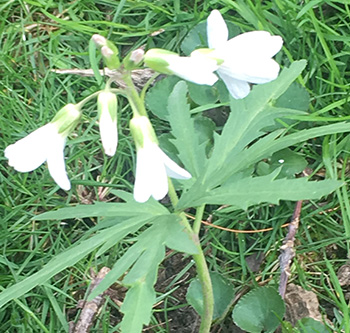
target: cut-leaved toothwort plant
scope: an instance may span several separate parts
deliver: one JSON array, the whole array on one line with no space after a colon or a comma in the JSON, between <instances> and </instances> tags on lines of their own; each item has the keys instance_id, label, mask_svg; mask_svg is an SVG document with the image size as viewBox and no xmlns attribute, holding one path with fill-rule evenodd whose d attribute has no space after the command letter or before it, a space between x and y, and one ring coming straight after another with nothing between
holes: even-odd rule
<instances>
[{"instance_id":1,"label":"cut-leaved toothwort plant","mask_svg":"<svg viewBox=\"0 0 350 333\"><path fill-rule=\"evenodd\" d=\"M89 295L90 300L101 294L116 282L126 287L127 291L120 307L123 317L118 329L126 333L137 333L150 323L152 309L157 299L155 286L158 269L165 256L167 248L193 256L203 302L196 309L201 316L200 333L209 332L216 315L215 309L220 299L214 298L212 277L200 239L201 224L206 207L228 206L231 211L242 210L260 203L278 204L280 200L293 200L318 199L340 188L344 182L333 179L317 181L285 175L283 161L278 166L262 172L257 165L277 152L310 139L326 135L350 131L350 124L345 122L294 131L290 130L281 119L294 119L299 116L307 119L305 111L294 108L294 100L286 97L293 88L292 97L297 99L293 85L305 68L306 60L295 61L281 69L274 56L282 51L283 39L266 31L251 31L240 34L230 39L227 26L219 11L214 9L207 19L207 48L191 45L192 52L186 57L168 50L153 48L146 50L136 49L121 60L118 51L118 47L101 35L93 35L89 46L91 66L99 84L104 81L102 88L84 96L79 103L64 105L52 121L10 145L3 151L10 167L20 172L33 171L45 162L54 182L63 190L71 191L70 178L78 179L70 170L67 175L64 158L64 148L67 140L84 117L84 109L89 102L96 101L102 147L109 160L121 152L118 143L118 128L129 135L129 140L134 143L135 155L133 194L123 190L110 190L118 198L118 202L96 202L90 205L75 205L35 215L35 221L92 217L100 217L99 222L83 237L27 278L20 279L0 293L0 306L26 295L36 286L42 285L62 271L89 255L98 259L127 236L136 234L127 250L119 258L105 277ZM198 113L226 105L230 112L221 128L206 127L207 122L197 122ZM150 67L155 73L140 92L133 84L133 73ZM122 101L130 106L121 110L132 114L129 125L121 128L118 106ZM161 118L168 128L167 145L159 137L164 133L152 125L155 116ZM194 99L206 99L209 93L217 97L207 106L195 107ZM103 81L97 64L101 57L104 61L107 80ZM194 223L188 219L187 211L194 213ZM169 75L161 78L154 84L157 73ZM168 95L158 87L162 85L169 88ZM156 89L165 103L160 106Z\"/></svg>"}]
</instances>

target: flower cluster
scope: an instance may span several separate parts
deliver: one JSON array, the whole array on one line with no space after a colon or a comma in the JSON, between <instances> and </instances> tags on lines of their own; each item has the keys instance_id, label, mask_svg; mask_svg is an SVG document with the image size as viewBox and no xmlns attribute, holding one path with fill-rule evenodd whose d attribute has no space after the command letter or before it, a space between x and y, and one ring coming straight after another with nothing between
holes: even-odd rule
<instances>
[{"instance_id":1,"label":"flower cluster","mask_svg":"<svg viewBox=\"0 0 350 333\"><path fill-rule=\"evenodd\" d=\"M9 161L9 165L13 167L20 172L28 172L36 169L46 161L50 174L56 183L64 190L69 190L71 185L66 172L64 157L64 150L66 139L79 121L81 114L79 105L68 104L58 112L52 121L36 130L5 149L5 156ZM149 119L145 116L135 116L130 122L130 129L136 144L137 156L136 177L134 191L134 197L137 202L146 202L151 196L157 200L163 199L168 192L168 176L177 179L188 179L192 176L168 157L159 147L157 139ZM116 151L118 141L117 122L117 98L113 92L103 91L98 94L97 102L99 114L99 125L102 144L106 155L113 156Z\"/></svg>"},{"instance_id":2,"label":"flower cluster","mask_svg":"<svg viewBox=\"0 0 350 333\"><path fill-rule=\"evenodd\" d=\"M207 20L207 35L209 48L196 50L188 57L182 57L175 53L160 49L149 49L145 55L142 49L134 51L120 63L116 46L101 35L95 35L91 38L100 50L105 63L110 70L120 70L129 73L144 61L145 65L159 72L167 74L175 74L184 79L198 84L213 85L221 77L232 97L238 99L246 97L250 91L250 83L259 84L268 82L277 78L279 71L279 64L271 58L281 49L283 42L281 36L271 36L267 31L256 31L244 33L228 40L228 29L219 11L213 10ZM9 161L9 165L21 172L30 172L46 162L51 176L62 189L69 190L71 185L67 176L64 159L64 149L67 136L71 133L81 117L80 103L76 105L68 104L60 110L50 123L43 126L5 149L5 155ZM135 115L130 122L130 129L135 142L137 153L136 178L134 189L134 199L139 202L146 202L151 196L157 200L162 199L168 192L168 177L179 179L188 179L192 176L168 157L160 148L154 131L145 111L136 109L135 95L126 93ZM118 142L117 121L117 97L109 88L109 81L105 90L97 93L97 103L99 115L99 125L102 144L106 155L113 156L116 151ZM134 89L132 84L125 89Z\"/></svg>"},{"instance_id":3,"label":"flower cluster","mask_svg":"<svg viewBox=\"0 0 350 333\"><path fill-rule=\"evenodd\" d=\"M4 152L5 156L8 160L9 165L19 172L28 172L36 169L45 162L47 162L49 173L57 184L64 190L69 190L71 185L66 172L64 157L64 150L67 136L71 133L80 120L81 112L79 105L71 104L66 104L49 123L39 128L15 143L8 146ZM116 150L118 140L117 125L117 103L116 96L109 92L102 91L98 95L99 123L102 144L107 155L113 156Z\"/></svg>"}]
</instances>

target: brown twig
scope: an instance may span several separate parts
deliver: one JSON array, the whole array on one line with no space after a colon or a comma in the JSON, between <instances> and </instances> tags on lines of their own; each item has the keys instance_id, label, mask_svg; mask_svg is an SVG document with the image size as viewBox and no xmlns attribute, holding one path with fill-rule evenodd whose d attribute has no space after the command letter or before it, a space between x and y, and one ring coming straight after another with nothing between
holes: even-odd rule
<instances>
[{"instance_id":1,"label":"brown twig","mask_svg":"<svg viewBox=\"0 0 350 333\"><path fill-rule=\"evenodd\" d=\"M69 331L72 333L85 333L89 332L91 325L92 327L94 317L99 310L101 308L105 301L104 293L97 296L90 301L84 301L81 313L79 319L77 323L72 330ZM103 267L93 279L91 283L90 288L89 294L98 286L110 270L108 267Z\"/></svg>"},{"instance_id":2,"label":"brown twig","mask_svg":"<svg viewBox=\"0 0 350 333\"><path fill-rule=\"evenodd\" d=\"M155 72L150 69L146 68L144 69L136 69L132 71L131 76L135 85L139 90L143 88L147 81L153 76ZM71 75L77 75L85 77L91 77L95 75L92 69L52 69L51 71L58 74ZM103 76L112 77L117 85L122 88L125 88L125 83L123 82L121 74L116 70L112 70L105 68L98 71Z\"/></svg>"},{"instance_id":3,"label":"brown twig","mask_svg":"<svg viewBox=\"0 0 350 333\"><path fill-rule=\"evenodd\" d=\"M302 201L297 201L295 209L293 215L292 220L289 225L287 234L283 242L283 244L280 248L281 252L279 259L280 261L281 277L280 275L279 293L283 299L284 298L286 290L288 279L290 275L290 264L295 255L294 246L295 236L299 226L301 209L302 205Z\"/></svg>"},{"instance_id":4,"label":"brown twig","mask_svg":"<svg viewBox=\"0 0 350 333\"><path fill-rule=\"evenodd\" d=\"M280 247L281 253L279 257L281 274L280 279L279 289L279 293L284 300L289 276L291 275L290 270L290 264L295 255L294 246L295 236L299 226L301 210L302 206L302 200L299 201L297 201L295 209L293 214L291 223L289 225L288 232L283 242L283 245ZM313 170L307 167L300 176L303 177L307 177L311 175Z\"/></svg>"}]
</instances>

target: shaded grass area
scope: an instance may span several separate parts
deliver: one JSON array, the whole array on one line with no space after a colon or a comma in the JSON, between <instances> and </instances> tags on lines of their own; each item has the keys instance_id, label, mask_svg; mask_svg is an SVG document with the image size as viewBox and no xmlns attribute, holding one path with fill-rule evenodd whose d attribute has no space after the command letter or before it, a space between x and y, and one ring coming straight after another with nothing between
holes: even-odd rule
<instances>
[{"instance_id":1,"label":"shaded grass area","mask_svg":"<svg viewBox=\"0 0 350 333\"><path fill-rule=\"evenodd\" d=\"M327 116L329 122L341 120L350 115L348 100L349 91L350 7L346 1L314 1L299 3L292 1L180 1L84 1L52 1L8 2L0 5L0 87L0 147L2 151L10 144L49 121L59 109L68 102L77 102L90 93L99 89L94 79L69 75L63 76L50 72L55 68L76 68L85 69L89 67L88 42L93 33L102 33L117 44L122 55L138 47L160 47L179 52L181 43L191 28L204 19L212 9L220 9L226 19L236 24L243 31L266 30L284 37L284 47L276 59L284 66L294 60L307 59L308 65L299 81L310 93L310 120L317 122L316 116ZM68 140L66 151L68 173L74 189L67 193L57 188L44 165L32 173L20 174L9 168L4 157L0 155L0 217L1 221L0 286L4 288L36 272L47 262L83 236L99 219L35 222L32 218L39 213L77 203L90 203L96 200L116 200L107 192L102 192L105 184L113 188L131 191L135 158L133 145L128 128L130 111L124 102L120 102L121 116L119 122L120 141L117 154L111 160L102 153L96 118L96 109L93 104L85 111L83 120ZM246 212L215 211L218 207L208 207L207 215L214 213L213 222L228 228L250 230L274 227L273 231L253 234L237 234L204 227L202 240L211 269L219 272L229 279L238 293L243 287L278 281L278 263L279 247L285 234L281 225L290 219L294 208L294 203L285 202L275 208L265 205L251 208ZM343 290L335 287L337 283L324 259L329 259L335 272L347 259L349 254L350 214L347 189L343 187L334 195L319 202L305 203L298 238L297 256L292 267L292 280L307 289L313 289L324 302L320 305L339 313L344 312ZM129 239L125 239L105 255L96 259L93 254L23 297L8 304L0 313L0 331L61 332L68 331L68 321L76 319L79 313L76 309L78 299L84 298L91 276L90 269L98 270L103 266L111 266L130 244ZM319 177L328 177L349 180L347 158L350 148L346 136L337 135L325 141L317 140L295 147L308 161ZM97 332L110 329L118 324L118 305L108 300L93 328ZM171 293L157 310L167 318L168 311L183 307L184 299L179 303ZM247 257L258 252L264 253L265 259L255 273L247 264ZM151 323L154 332L167 332L166 325L159 325L160 318L155 314ZM167 130L166 124L154 118L159 134ZM340 329L337 317L326 311L336 328ZM174 273L172 281L180 280L183 273ZM166 30L154 36L149 35L161 29ZM192 266L184 264L185 272Z\"/></svg>"}]
</instances>

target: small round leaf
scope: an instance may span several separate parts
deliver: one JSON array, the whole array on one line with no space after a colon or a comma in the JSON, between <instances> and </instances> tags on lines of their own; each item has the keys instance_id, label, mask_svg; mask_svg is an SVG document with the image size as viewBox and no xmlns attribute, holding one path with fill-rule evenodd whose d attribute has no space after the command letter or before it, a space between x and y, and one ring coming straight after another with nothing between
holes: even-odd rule
<instances>
[{"instance_id":1,"label":"small round leaf","mask_svg":"<svg viewBox=\"0 0 350 333\"><path fill-rule=\"evenodd\" d=\"M212 283L214 296L214 307L213 320L220 318L228 309L234 297L234 289L220 274L215 272L211 272L210 275ZM202 289L198 278L191 282L186 295L186 298L190 305L195 309L197 313L201 315L203 312L203 298Z\"/></svg>"},{"instance_id":2,"label":"small round leaf","mask_svg":"<svg viewBox=\"0 0 350 333\"><path fill-rule=\"evenodd\" d=\"M298 321L297 327L299 328L300 332L305 333L330 333L330 331L326 328L324 324L312 318L306 317L308 318L304 318Z\"/></svg>"},{"instance_id":3,"label":"small round leaf","mask_svg":"<svg viewBox=\"0 0 350 333\"><path fill-rule=\"evenodd\" d=\"M248 332L259 333L263 331L266 332L274 332L279 325L280 321L283 317L285 312L285 306L281 297L273 287L268 286L255 289L251 291L240 299L233 311L232 314L233 319L237 326Z\"/></svg>"}]
</instances>

